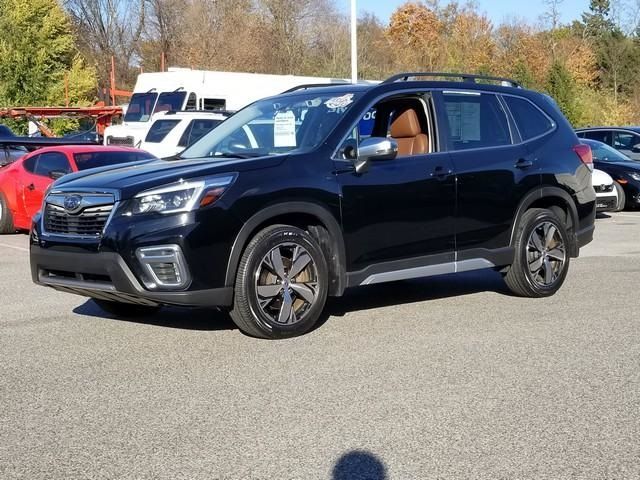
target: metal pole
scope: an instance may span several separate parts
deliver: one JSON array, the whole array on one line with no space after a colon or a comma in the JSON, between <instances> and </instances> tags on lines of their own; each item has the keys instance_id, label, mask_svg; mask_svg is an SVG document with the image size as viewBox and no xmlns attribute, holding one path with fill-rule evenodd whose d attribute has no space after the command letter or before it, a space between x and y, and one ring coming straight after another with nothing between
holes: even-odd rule
<instances>
[{"instance_id":1,"label":"metal pole","mask_svg":"<svg viewBox=\"0 0 640 480\"><path fill-rule=\"evenodd\" d=\"M357 83L358 79L357 52L357 19L356 0L351 0L351 80L353 84Z\"/></svg>"}]
</instances>

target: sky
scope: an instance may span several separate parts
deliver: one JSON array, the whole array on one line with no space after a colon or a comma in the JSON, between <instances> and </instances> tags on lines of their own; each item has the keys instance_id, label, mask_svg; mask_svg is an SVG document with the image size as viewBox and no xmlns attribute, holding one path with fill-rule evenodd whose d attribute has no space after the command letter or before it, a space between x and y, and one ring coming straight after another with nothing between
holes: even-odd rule
<instances>
[{"instance_id":1,"label":"sky","mask_svg":"<svg viewBox=\"0 0 640 480\"><path fill-rule=\"evenodd\" d=\"M514 18L524 19L533 24L537 22L546 9L544 0L476 0L479 9L487 14L494 24L502 23L505 19ZM375 13L383 23L387 23L393 11L408 0L356 0L358 12L367 11ZM579 19L582 12L588 9L589 0L563 0L559 7L562 23L568 23L575 19ZM341 6L345 12L349 12L350 0L334 0L336 4ZM447 0L440 0L444 4Z\"/></svg>"}]
</instances>

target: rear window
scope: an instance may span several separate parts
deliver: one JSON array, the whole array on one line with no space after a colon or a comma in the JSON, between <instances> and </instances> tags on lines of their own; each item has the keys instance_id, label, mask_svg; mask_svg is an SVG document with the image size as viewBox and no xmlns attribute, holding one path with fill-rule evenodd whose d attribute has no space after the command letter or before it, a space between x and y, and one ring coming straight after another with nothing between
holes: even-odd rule
<instances>
[{"instance_id":1,"label":"rear window","mask_svg":"<svg viewBox=\"0 0 640 480\"><path fill-rule=\"evenodd\" d=\"M74 157L78 170L85 170L93 168L97 168L109 165L119 164L155 158L153 155L143 151L121 151L117 152L109 151L97 152L77 153Z\"/></svg>"},{"instance_id":2,"label":"rear window","mask_svg":"<svg viewBox=\"0 0 640 480\"><path fill-rule=\"evenodd\" d=\"M455 150L463 150L508 145L512 143L506 115L496 96L492 94L486 94L450 92L443 95L444 99L451 141L451 147Z\"/></svg>"},{"instance_id":3,"label":"rear window","mask_svg":"<svg viewBox=\"0 0 640 480\"><path fill-rule=\"evenodd\" d=\"M222 122L222 120L214 119L197 119L192 121L186 129L177 145L184 147L191 145L202 137Z\"/></svg>"},{"instance_id":4,"label":"rear window","mask_svg":"<svg viewBox=\"0 0 640 480\"><path fill-rule=\"evenodd\" d=\"M528 100L510 96L504 96L504 98L517 126L523 140L528 140L543 135L552 129L553 125L552 121Z\"/></svg>"},{"instance_id":5,"label":"rear window","mask_svg":"<svg viewBox=\"0 0 640 480\"><path fill-rule=\"evenodd\" d=\"M153 143L160 143L179 122L180 124L180 120L158 120L153 123L145 139L146 142Z\"/></svg>"}]
</instances>

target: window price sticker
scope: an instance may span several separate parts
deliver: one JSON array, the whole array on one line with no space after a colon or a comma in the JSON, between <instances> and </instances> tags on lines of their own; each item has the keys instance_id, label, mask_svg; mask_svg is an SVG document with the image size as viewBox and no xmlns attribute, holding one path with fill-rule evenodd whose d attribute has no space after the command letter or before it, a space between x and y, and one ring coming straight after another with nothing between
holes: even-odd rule
<instances>
[{"instance_id":1,"label":"window price sticker","mask_svg":"<svg viewBox=\"0 0 640 480\"><path fill-rule=\"evenodd\" d=\"M276 114L274 121L274 147L297 147L296 132L296 128L295 115L291 110L286 112L280 112Z\"/></svg>"}]
</instances>

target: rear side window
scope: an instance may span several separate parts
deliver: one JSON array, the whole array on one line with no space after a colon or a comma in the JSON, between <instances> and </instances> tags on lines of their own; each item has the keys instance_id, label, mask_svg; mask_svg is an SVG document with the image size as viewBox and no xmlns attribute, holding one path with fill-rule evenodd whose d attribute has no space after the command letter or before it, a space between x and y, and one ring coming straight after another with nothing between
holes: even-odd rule
<instances>
[{"instance_id":1,"label":"rear side window","mask_svg":"<svg viewBox=\"0 0 640 480\"><path fill-rule=\"evenodd\" d=\"M214 119L198 119L190 121L191 122L183 134L177 146L185 147L190 146L222 122L222 120Z\"/></svg>"},{"instance_id":2,"label":"rear side window","mask_svg":"<svg viewBox=\"0 0 640 480\"><path fill-rule=\"evenodd\" d=\"M226 109L226 99L204 98L203 101L203 110L218 111L222 111Z\"/></svg>"},{"instance_id":3,"label":"rear side window","mask_svg":"<svg viewBox=\"0 0 640 480\"><path fill-rule=\"evenodd\" d=\"M450 92L443 94L450 135L450 143L453 150L464 150L508 145L512 143L507 118L502 106L494 94L463 93Z\"/></svg>"},{"instance_id":4,"label":"rear side window","mask_svg":"<svg viewBox=\"0 0 640 480\"><path fill-rule=\"evenodd\" d=\"M612 131L606 130L601 130L597 131L591 131L581 132L581 137L593 140L599 141L608 145L612 145Z\"/></svg>"},{"instance_id":5,"label":"rear side window","mask_svg":"<svg viewBox=\"0 0 640 480\"><path fill-rule=\"evenodd\" d=\"M72 170L68 159L64 154L56 152L50 152L39 155L35 168L34 173L40 176L50 177L52 172L61 173L70 173Z\"/></svg>"},{"instance_id":6,"label":"rear side window","mask_svg":"<svg viewBox=\"0 0 640 480\"><path fill-rule=\"evenodd\" d=\"M524 99L510 96L504 96L507 105L512 114L517 126L523 140L528 140L542 135L553 129L553 124L551 120L530 102Z\"/></svg>"},{"instance_id":7,"label":"rear side window","mask_svg":"<svg viewBox=\"0 0 640 480\"><path fill-rule=\"evenodd\" d=\"M158 120L153 123L145 139L146 142L155 143L160 143L179 122L180 124L180 120Z\"/></svg>"},{"instance_id":8,"label":"rear side window","mask_svg":"<svg viewBox=\"0 0 640 480\"><path fill-rule=\"evenodd\" d=\"M109 165L119 164L155 158L153 155L143 151L121 151L117 152L109 151L103 152L94 152L78 153L74 155L74 157L78 170L84 170L101 167Z\"/></svg>"}]
</instances>

